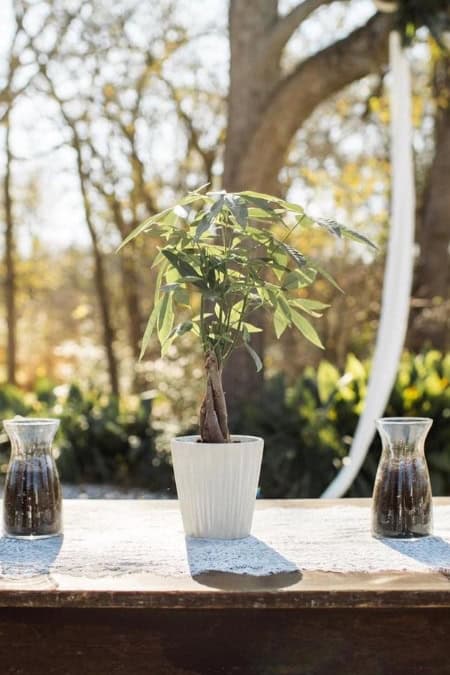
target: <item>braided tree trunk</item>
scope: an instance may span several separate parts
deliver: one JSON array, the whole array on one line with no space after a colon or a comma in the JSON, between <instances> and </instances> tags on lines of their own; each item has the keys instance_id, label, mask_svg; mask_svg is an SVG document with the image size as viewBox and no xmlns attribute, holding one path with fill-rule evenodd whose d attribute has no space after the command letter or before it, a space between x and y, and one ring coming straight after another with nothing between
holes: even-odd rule
<instances>
[{"instance_id":1,"label":"braided tree trunk","mask_svg":"<svg viewBox=\"0 0 450 675\"><path fill-rule=\"evenodd\" d=\"M230 442L230 436L228 428L228 419L226 403L222 383L222 369L219 367L216 355L212 351L206 355L205 362L205 367L207 379L206 393L200 411L200 434L202 442L219 443L225 443Z\"/></svg>"}]
</instances>

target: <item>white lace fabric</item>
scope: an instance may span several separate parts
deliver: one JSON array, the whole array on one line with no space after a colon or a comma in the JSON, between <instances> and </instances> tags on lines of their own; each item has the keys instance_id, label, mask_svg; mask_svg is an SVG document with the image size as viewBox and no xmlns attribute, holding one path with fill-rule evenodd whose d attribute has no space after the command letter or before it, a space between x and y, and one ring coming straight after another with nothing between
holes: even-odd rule
<instances>
[{"instance_id":1,"label":"white lace fabric","mask_svg":"<svg viewBox=\"0 0 450 675\"><path fill-rule=\"evenodd\" d=\"M299 507L278 507L258 509L255 514L252 536L242 540L229 541L185 539L177 502L168 502L161 508L152 508L148 501L89 501L67 500L64 505L64 537L30 541L1 537L0 542L0 579L26 579L37 576L57 574L68 576L93 578L134 574L152 574L164 577L194 576L213 571L259 576L296 571L322 571L346 573L372 573L389 571L436 572L450 573L450 506L440 505L434 507L434 536L415 540L377 540L370 536L370 509L366 507L338 505L317 508Z\"/></svg>"}]
</instances>

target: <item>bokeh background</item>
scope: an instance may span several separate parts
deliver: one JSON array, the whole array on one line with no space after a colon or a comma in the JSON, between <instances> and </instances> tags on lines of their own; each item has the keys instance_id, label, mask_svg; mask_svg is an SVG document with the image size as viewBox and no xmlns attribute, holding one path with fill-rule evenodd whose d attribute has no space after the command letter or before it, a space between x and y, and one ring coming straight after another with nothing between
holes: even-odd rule
<instances>
[{"instance_id":1,"label":"bokeh background","mask_svg":"<svg viewBox=\"0 0 450 675\"><path fill-rule=\"evenodd\" d=\"M149 311L155 278L151 265L158 242L143 239L116 255L117 244L143 219L169 205L187 190L209 182L214 189L253 189L285 195L323 216L335 218L373 238L380 250L377 256L316 234L297 242L305 252L321 257L345 291L342 295L325 282L317 282L314 297L333 305L315 324L326 347L323 352L288 332L278 342L268 327L264 348L264 380L255 379L252 362L240 361L241 385L232 395L232 430L263 435L267 441L260 492L265 497L318 496L344 463L364 400L379 315L390 202L388 35L395 17L379 13L371 0L296 0L159 0L3 0L0 6L0 221L2 290L0 312L0 415L54 415L63 419L55 450L65 483L134 486L163 495L174 495L167 439L174 434L193 429L203 388L201 355L197 344L187 335L162 362L156 341L139 364L140 341ZM450 493L450 220L450 155L449 56L433 28L409 26L409 57L412 64L415 168L418 195L416 263L409 329L398 378L386 415L430 415L436 420L427 447L435 494ZM350 494L370 495L380 449L376 440ZM6 471L9 450L5 435L0 435L0 473Z\"/></svg>"}]
</instances>

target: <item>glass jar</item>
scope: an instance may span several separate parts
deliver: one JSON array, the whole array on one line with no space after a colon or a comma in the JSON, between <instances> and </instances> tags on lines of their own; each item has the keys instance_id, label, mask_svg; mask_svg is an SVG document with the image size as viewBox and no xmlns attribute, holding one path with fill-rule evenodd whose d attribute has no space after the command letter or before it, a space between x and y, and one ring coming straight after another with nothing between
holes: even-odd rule
<instances>
[{"instance_id":1,"label":"glass jar","mask_svg":"<svg viewBox=\"0 0 450 675\"><path fill-rule=\"evenodd\" d=\"M432 420L428 418L384 418L377 421L376 425L382 439L382 452L375 480L372 505L372 534L376 537L401 538L413 538L431 535L433 525L431 484L424 452L425 439L432 424Z\"/></svg>"},{"instance_id":2,"label":"glass jar","mask_svg":"<svg viewBox=\"0 0 450 675\"><path fill-rule=\"evenodd\" d=\"M11 537L30 538L57 536L62 533L62 500L60 483L55 461L52 454L52 443L59 425L59 419L38 419L16 418L4 422L4 427L11 441L11 454L4 489L3 512L4 534Z\"/></svg>"}]
</instances>

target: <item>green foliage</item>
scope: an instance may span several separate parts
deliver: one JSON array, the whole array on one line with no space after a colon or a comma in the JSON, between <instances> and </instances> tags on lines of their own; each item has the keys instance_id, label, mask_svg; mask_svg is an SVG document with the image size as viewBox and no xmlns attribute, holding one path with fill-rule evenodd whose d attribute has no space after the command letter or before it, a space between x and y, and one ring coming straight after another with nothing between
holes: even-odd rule
<instances>
[{"instance_id":1,"label":"green foliage","mask_svg":"<svg viewBox=\"0 0 450 675\"><path fill-rule=\"evenodd\" d=\"M265 447L261 480L262 497L318 497L336 474L348 452L361 411L368 381L368 366L349 354L344 372L340 372L330 363L322 361L317 369L308 368L293 386L286 386L283 376L278 375L267 381L260 402L243 407L234 423L237 433L249 433L265 437ZM56 403L48 407L34 395L9 386L0 387L0 418L4 419L16 415L55 416L61 418L61 428L54 447L59 451L58 466L65 482L103 482L140 486L156 491L174 491L172 471L168 454L155 450L155 433L151 425L151 400L143 398L132 403L123 400L119 406L115 400L97 392L84 393L74 384L63 396L52 390ZM430 351L416 356L406 353L402 359L396 384L385 412L386 416L430 416L434 421L425 445L434 494L450 494L450 356ZM380 440L376 436L364 465L349 493L353 496L370 496L380 453ZM3 433L0 437L0 454L3 473L9 456L9 445Z\"/></svg>"},{"instance_id":2,"label":"green foliage","mask_svg":"<svg viewBox=\"0 0 450 675\"><path fill-rule=\"evenodd\" d=\"M241 410L239 417L233 422L237 432L259 435L266 439L261 480L261 495L266 498L289 497L318 497L336 474L348 452L361 411L368 380L368 367L350 354L344 374L324 360L316 371L309 367L292 387L287 387L282 376L278 375L267 382L261 400L256 404L249 404ZM398 379L385 412L385 416L428 416L435 419L427 440L426 451L434 493L444 495L450 493L450 355L444 356L435 350L415 357L405 353L401 362ZM375 437L364 465L349 493L352 496L370 496L380 453L380 440Z\"/></svg>"},{"instance_id":3,"label":"green foliage","mask_svg":"<svg viewBox=\"0 0 450 675\"><path fill-rule=\"evenodd\" d=\"M131 485L145 487L150 490L165 490L172 484L172 473L168 457L155 450L155 434L150 424L151 414L151 399L141 398L136 409L128 410L120 406L114 397L106 397L98 392L91 392L84 396L80 389L74 385L70 388L61 417L61 432L59 466L64 480L76 483L84 482L99 483L109 482L120 485Z\"/></svg>"},{"instance_id":4,"label":"green foliage","mask_svg":"<svg viewBox=\"0 0 450 675\"><path fill-rule=\"evenodd\" d=\"M0 410L3 419L17 415L26 416L33 410L30 401L27 401L26 397L20 389L12 385L6 384L0 387Z\"/></svg>"},{"instance_id":5,"label":"green foliage","mask_svg":"<svg viewBox=\"0 0 450 675\"><path fill-rule=\"evenodd\" d=\"M58 417L62 422L54 445L62 481L74 483L111 483L123 486L139 486L154 491L165 491L173 486L172 470L168 454L157 451L155 445L156 435L151 424L151 400L144 397L130 401L122 400L120 406L116 399L94 390L84 393L77 385L72 385L66 394L58 396L49 382L41 382L34 394L24 394L19 390L6 386L0 387L0 419L21 415ZM6 435L2 433L0 447L3 474L9 457L9 444Z\"/></svg>"},{"instance_id":6,"label":"green foliage","mask_svg":"<svg viewBox=\"0 0 450 675\"><path fill-rule=\"evenodd\" d=\"M307 316L319 317L327 305L304 297L304 289L313 284L318 274L337 286L335 280L313 260L288 243L294 230L319 227L333 235L373 246L365 237L331 220L310 218L300 206L272 196L250 191L236 193L195 191L190 193L175 206L153 216L140 225L124 240L122 247L144 232L165 242L153 264L159 267L153 308L144 336L141 356L145 350L153 333L157 333L164 356L175 339L191 331L200 338L205 354L214 351L220 367L235 348L242 346L248 350L259 371L263 363L250 344L250 333L259 330L252 322L256 311L264 309L272 316L277 339L292 325L315 346L322 347L319 336ZM285 232L280 238L269 228L273 224Z\"/></svg>"}]
</instances>

